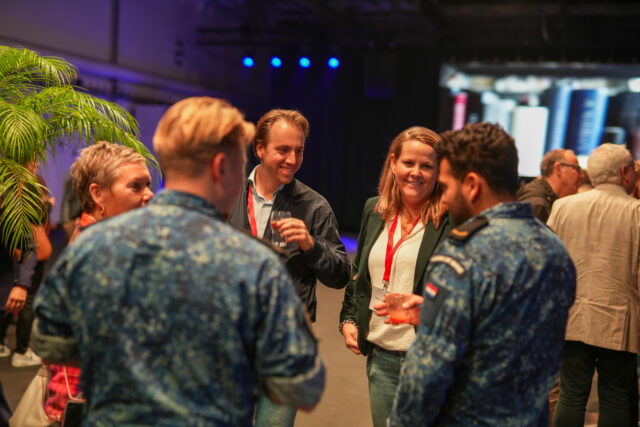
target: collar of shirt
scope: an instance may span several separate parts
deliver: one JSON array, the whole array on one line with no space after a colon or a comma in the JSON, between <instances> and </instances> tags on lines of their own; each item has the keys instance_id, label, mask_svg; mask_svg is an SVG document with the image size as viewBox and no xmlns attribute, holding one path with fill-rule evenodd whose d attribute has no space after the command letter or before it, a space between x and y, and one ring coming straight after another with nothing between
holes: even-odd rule
<instances>
[{"instance_id":1,"label":"collar of shirt","mask_svg":"<svg viewBox=\"0 0 640 427\"><path fill-rule=\"evenodd\" d=\"M260 203L267 203L272 205L275 198L278 192L282 190L285 184L281 184L273 193L271 200L266 200L263 196L258 193L255 182L255 175L257 170L260 165L257 165L252 171L248 177L248 181L251 183L251 187L254 197L254 201L256 200L255 197L257 197Z\"/></svg>"},{"instance_id":2,"label":"collar of shirt","mask_svg":"<svg viewBox=\"0 0 640 427\"><path fill-rule=\"evenodd\" d=\"M208 201L196 195L174 190L162 190L151 199L148 205L175 205L198 211L208 216L223 220L222 216L214 206Z\"/></svg>"},{"instance_id":3,"label":"collar of shirt","mask_svg":"<svg viewBox=\"0 0 640 427\"><path fill-rule=\"evenodd\" d=\"M253 197L253 206L256 223L257 237L262 238L266 229L277 193L283 189L284 185L280 185L274 192L271 200L267 200L258 193L255 183L255 175L256 171L259 166L256 166L248 177L248 179L251 184L251 189Z\"/></svg>"}]
</instances>

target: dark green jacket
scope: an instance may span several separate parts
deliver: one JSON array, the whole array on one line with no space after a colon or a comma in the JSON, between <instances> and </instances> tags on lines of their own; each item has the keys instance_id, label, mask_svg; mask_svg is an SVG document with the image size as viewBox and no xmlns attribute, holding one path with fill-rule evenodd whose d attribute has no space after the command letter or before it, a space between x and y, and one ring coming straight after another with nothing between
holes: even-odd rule
<instances>
[{"instance_id":1,"label":"dark green jacket","mask_svg":"<svg viewBox=\"0 0 640 427\"><path fill-rule=\"evenodd\" d=\"M363 356L369 353L371 344L365 340L368 333L369 322L372 312L369 308L372 288L368 268L368 260L371 249L384 227L384 222L378 213L372 210L380 197L374 197L367 200L364 208L358 242L357 253L352 263L351 279L347 285L340 315L340 321L349 320L356 322L358 329L358 345ZM414 277L413 293L422 296L424 288L424 275L428 261L439 245L448 235L452 227L452 222L450 216L446 215L439 227L435 229L433 223L428 222L419 250Z\"/></svg>"}]
</instances>

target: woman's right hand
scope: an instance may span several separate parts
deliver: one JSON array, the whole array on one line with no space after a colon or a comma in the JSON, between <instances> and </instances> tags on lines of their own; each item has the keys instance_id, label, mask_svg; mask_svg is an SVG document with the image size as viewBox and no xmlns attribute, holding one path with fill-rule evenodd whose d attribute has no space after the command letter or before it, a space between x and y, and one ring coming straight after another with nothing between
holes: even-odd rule
<instances>
[{"instance_id":1,"label":"woman's right hand","mask_svg":"<svg viewBox=\"0 0 640 427\"><path fill-rule=\"evenodd\" d=\"M360 355L361 353L359 349L357 340L358 336L358 330L357 326L351 323L344 323L342 327L342 332L345 342L346 347L350 350L355 354Z\"/></svg>"}]
</instances>

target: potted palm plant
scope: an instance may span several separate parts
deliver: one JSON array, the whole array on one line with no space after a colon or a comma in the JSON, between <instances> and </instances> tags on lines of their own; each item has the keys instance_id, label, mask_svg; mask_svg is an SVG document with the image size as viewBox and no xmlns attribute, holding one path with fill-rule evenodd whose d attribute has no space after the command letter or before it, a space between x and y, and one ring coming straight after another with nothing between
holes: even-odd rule
<instances>
[{"instance_id":1,"label":"potted palm plant","mask_svg":"<svg viewBox=\"0 0 640 427\"><path fill-rule=\"evenodd\" d=\"M102 140L129 146L147 158L152 167L159 171L157 163L147 148L140 142L137 121L122 107L89 94L73 84L77 78L77 70L73 65L60 58L43 56L28 49L0 46L0 231L0 243L10 250L28 248L32 231L31 224L36 222L39 216L43 190L36 177L27 167L30 162L38 161L44 164L60 147L87 144Z\"/></svg>"}]
</instances>

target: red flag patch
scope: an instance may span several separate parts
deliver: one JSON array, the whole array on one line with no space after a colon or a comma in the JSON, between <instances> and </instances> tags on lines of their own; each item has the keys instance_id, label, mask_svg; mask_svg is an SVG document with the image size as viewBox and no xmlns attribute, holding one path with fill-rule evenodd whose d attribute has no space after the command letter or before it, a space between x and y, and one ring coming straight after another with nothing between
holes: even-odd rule
<instances>
[{"instance_id":1,"label":"red flag patch","mask_svg":"<svg viewBox=\"0 0 640 427\"><path fill-rule=\"evenodd\" d=\"M428 298L432 300L434 300L436 297L438 293L438 288L432 284L430 283L429 282L426 286L426 288L425 292Z\"/></svg>"}]
</instances>

